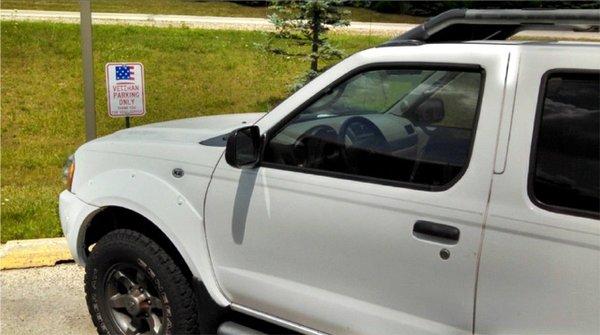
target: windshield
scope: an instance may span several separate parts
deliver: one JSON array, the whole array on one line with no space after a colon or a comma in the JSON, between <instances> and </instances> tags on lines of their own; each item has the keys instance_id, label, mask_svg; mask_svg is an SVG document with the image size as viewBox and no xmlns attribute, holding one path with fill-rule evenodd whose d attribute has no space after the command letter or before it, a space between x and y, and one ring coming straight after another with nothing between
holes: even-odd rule
<instances>
[{"instance_id":1,"label":"windshield","mask_svg":"<svg viewBox=\"0 0 600 335\"><path fill-rule=\"evenodd\" d=\"M425 70L391 69L364 72L352 77L328 92L308 108L307 113L318 114L322 117L329 116L383 113L387 111L437 71Z\"/></svg>"},{"instance_id":2,"label":"windshield","mask_svg":"<svg viewBox=\"0 0 600 335\"><path fill-rule=\"evenodd\" d=\"M329 91L309 107L298 121L303 121L318 118L348 115L389 114L405 117L411 119L416 107L431 97L435 97L444 100L452 100L452 104L460 108L462 104L467 111L476 105L477 96L472 89L474 79L479 82L479 74L459 71L422 69L382 69L359 73ZM451 94L448 94L448 86L452 87ZM462 123L449 126L462 127Z\"/></svg>"}]
</instances>

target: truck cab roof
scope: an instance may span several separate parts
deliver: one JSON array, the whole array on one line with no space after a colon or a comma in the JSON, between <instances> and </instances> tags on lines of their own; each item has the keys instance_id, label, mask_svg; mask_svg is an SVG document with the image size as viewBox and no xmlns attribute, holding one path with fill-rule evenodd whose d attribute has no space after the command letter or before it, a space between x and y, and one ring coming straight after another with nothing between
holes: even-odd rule
<instances>
[{"instance_id":1,"label":"truck cab roof","mask_svg":"<svg viewBox=\"0 0 600 335\"><path fill-rule=\"evenodd\" d=\"M421 44L481 41L505 41L522 31L531 30L586 32L599 33L600 11L594 10L489 10L455 9L442 13L389 41L381 46L417 45Z\"/></svg>"}]
</instances>

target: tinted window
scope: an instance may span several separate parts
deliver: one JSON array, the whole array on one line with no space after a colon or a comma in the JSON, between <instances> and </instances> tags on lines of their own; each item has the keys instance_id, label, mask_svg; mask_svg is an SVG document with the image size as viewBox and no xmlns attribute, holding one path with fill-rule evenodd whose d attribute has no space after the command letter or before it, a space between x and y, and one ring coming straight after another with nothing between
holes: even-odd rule
<instances>
[{"instance_id":1,"label":"tinted window","mask_svg":"<svg viewBox=\"0 0 600 335\"><path fill-rule=\"evenodd\" d=\"M600 168L599 160L600 152L600 108L600 73L555 73L547 76L538 127L537 142L534 147L532 188L534 198L543 204L561 209L573 210L598 216L600 204L600 184L599 180Z\"/></svg>"},{"instance_id":2,"label":"tinted window","mask_svg":"<svg viewBox=\"0 0 600 335\"><path fill-rule=\"evenodd\" d=\"M350 175L413 184L425 188L447 185L453 181L467 165L477 112L482 80L482 72L418 68L420 69L380 69L363 72L351 77L327 92L299 113L273 136L266 147L264 161L292 168L341 175Z\"/></svg>"}]
</instances>

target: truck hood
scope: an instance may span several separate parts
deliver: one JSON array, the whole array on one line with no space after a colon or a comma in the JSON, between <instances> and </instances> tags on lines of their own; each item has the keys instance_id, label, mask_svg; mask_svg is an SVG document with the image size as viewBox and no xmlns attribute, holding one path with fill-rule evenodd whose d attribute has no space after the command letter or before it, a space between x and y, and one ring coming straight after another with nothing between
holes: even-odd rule
<instances>
[{"instance_id":1,"label":"truck hood","mask_svg":"<svg viewBox=\"0 0 600 335\"><path fill-rule=\"evenodd\" d=\"M242 114L234 114L210 116L183 119L145 125L119 131L99 139L96 141L110 141L127 142L131 141L160 142L170 142L197 143L205 141L211 146L211 139L217 137L221 138L222 143L222 137L237 128L255 123L265 113L244 113Z\"/></svg>"},{"instance_id":2,"label":"truck hood","mask_svg":"<svg viewBox=\"0 0 600 335\"><path fill-rule=\"evenodd\" d=\"M119 131L84 144L74 153L77 169L73 189L76 194L90 185L88 181L94 180L112 179L124 170L132 176L136 175L135 171L144 172L144 175L165 178L171 177L172 169L177 168L185 169L185 173L190 184L201 183L204 178L210 175L223 154L228 133L237 128L255 123L263 114L232 114L184 119L146 125ZM92 204L98 204L91 195L87 200ZM106 187L115 186L108 182ZM193 194L204 194L204 192L196 192ZM197 198L196 203L202 203Z\"/></svg>"}]
</instances>

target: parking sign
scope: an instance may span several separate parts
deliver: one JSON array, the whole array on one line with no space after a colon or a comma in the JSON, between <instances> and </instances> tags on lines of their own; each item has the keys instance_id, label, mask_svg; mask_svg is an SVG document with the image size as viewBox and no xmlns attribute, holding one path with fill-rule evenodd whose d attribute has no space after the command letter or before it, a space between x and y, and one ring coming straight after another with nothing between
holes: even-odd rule
<instances>
[{"instance_id":1,"label":"parking sign","mask_svg":"<svg viewBox=\"0 0 600 335\"><path fill-rule=\"evenodd\" d=\"M144 70L142 63L106 63L105 70L107 89L107 100L109 117L117 117L142 116L146 114L145 103Z\"/></svg>"}]
</instances>

